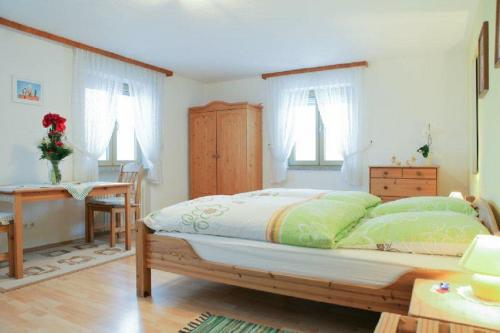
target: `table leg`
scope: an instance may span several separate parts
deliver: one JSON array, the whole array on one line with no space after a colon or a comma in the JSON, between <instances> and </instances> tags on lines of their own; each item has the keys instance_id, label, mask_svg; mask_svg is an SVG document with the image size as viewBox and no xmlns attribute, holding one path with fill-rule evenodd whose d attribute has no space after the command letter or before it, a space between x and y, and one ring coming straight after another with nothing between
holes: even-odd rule
<instances>
[{"instance_id":1,"label":"table leg","mask_svg":"<svg viewBox=\"0 0 500 333\"><path fill-rule=\"evenodd\" d=\"M130 250L131 248L131 221L130 216L131 218L130 197L131 193L130 188L128 185L125 194L125 246L126 250Z\"/></svg>"},{"instance_id":2,"label":"table leg","mask_svg":"<svg viewBox=\"0 0 500 333\"><path fill-rule=\"evenodd\" d=\"M88 204L89 200L87 197L85 200L85 242L88 243L90 242L89 225L89 213Z\"/></svg>"},{"instance_id":3,"label":"table leg","mask_svg":"<svg viewBox=\"0 0 500 333\"><path fill-rule=\"evenodd\" d=\"M23 200L21 195L15 195L14 200L14 220L13 241L14 263L14 278L18 279L23 277L23 223L23 215L22 202Z\"/></svg>"}]
</instances>

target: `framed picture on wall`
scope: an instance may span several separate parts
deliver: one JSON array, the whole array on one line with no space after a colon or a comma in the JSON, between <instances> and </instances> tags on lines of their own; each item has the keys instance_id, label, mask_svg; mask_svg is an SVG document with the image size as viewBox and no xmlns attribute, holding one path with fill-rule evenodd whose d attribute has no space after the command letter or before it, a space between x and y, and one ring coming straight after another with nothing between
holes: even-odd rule
<instances>
[{"instance_id":1,"label":"framed picture on wall","mask_svg":"<svg viewBox=\"0 0 500 333\"><path fill-rule=\"evenodd\" d=\"M495 44L495 67L500 68L500 0L497 0L496 15L496 25Z\"/></svg>"},{"instance_id":2,"label":"framed picture on wall","mask_svg":"<svg viewBox=\"0 0 500 333\"><path fill-rule=\"evenodd\" d=\"M479 77L478 79L479 73L479 60L477 57L475 60L475 87L474 91L475 93L474 104L473 133L472 160L473 158L472 165L472 173L476 175L479 171L479 120L478 97L478 87Z\"/></svg>"},{"instance_id":3,"label":"framed picture on wall","mask_svg":"<svg viewBox=\"0 0 500 333\"><path fill-rule=\"evenodd\" d=\"M12 97L14 102L36 105L42 105L43 101L43 86L41 82L25 79L23 79L13 76L12 81Z\"/></svg>"},{"instance_id":4,"label":"framed picture on wall","mask_svg":"<svg viewBox=\"0 0 500 333\"><path fill-rule=\"evenodd\" d=\"M485 21L482 26L478 43L478 56L479 72L478 79L479 77L478 86L478 94L479 98L484 97L488 91L489 87L489 55L488 34L489 30L488 23L489 22Z\"/></svg>"}]
</instances>

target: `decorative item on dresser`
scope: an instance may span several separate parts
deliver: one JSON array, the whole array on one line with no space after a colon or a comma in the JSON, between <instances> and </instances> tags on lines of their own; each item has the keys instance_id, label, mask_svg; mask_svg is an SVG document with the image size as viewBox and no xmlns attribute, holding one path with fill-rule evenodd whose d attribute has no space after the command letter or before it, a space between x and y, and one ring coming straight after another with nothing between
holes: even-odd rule
<instances>
[{"instance_id":1,"label":"decorative item on dresser","mask_svg":"<svg viewBox=\"0 0 500 333\"><path fill-rule=\"evenodd\" d=\"M437 192L438 172L439 166L406 166L402 167L398 166L370 166L370 193L381 197L385 201L389 201L412 196L436 196Z\"/></svg>"},{"instance_id":2,"label":"decorative item on dresser","mask_svg":"<svg viewBox=\"0 0 500 333\"><path fill-rule=\"evenodd\" d=\"M116 245L116 236L125 232L125 227L121 222L121 216L125 214L125 198L122 196L113 196L109 197L93 198L86 201L86 241L90 242L94 240L94 214L96 211L110 213L110 246L113 247ZM132 184L131 191L130 209L134 216L134 221L141 218L141 191L143 175L144 171L142 165L135 163L130 163L121 166L120 173L118 179L118 183L128 183Z\"/></svg>"},{"instance_id":3,"label":"decorative item on dresser","mask_svg":"<svg viewBox=\"0 0 500 333\"><path fill-rule=\"evenodd\" d=\"M190 197L195 198L208 195L223 194L231 194L262 189L262 106L245 103L227 103L219 101L214 101L205 106L189 108L190 174Z\"/></svg>"}]
</instances>

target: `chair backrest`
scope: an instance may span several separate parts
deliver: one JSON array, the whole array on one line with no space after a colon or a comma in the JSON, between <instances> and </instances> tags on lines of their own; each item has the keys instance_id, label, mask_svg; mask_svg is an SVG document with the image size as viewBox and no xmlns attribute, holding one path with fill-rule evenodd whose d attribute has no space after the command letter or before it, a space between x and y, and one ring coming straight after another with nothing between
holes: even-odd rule
<instances>
[{"instance_id":1,"label":"chair backrest","mask_svg":"<svg viewBox=\"0 0 500 333\"><path fill-rule=\"evenodd\" d=\"M144 170L141 164L135 163L130 163L121 166L118 182L127 183L131 183L133 184L132 188L131 193L132 198L134 198L134 203L140 205L141 203L141 195L142 181L144 173Z\"/></svg>"}]
</instances>

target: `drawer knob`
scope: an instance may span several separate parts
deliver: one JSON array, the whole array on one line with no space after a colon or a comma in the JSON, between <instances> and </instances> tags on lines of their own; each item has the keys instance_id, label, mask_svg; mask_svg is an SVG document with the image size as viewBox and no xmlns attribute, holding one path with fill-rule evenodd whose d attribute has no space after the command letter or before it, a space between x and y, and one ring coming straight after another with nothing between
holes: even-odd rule
<instances>
[{"instance_id":1,"label":"drawer knob","mask_svg":"<svg viewBox=\"0 0 500 333\"><path fill-rule=\"evenodd\" d=\"M417 191L421 191L421 187L417 187L417 189L416 187Z\"/></svg>"},{"instance_id":2,"label":"drawer knob","mask_svg":"<svg viewBox=\"0 0 500 333\"><path fill-rule=\"evenodd\" d=\"M385 191L386 190L388 189L388 186L385 186L383 187Z\"/></svg>"},{"instance_id":3,"label":"drawer knob","mask_svg":"<svg viewBox=\"0 0 500 333\"><path fill-rule=\"evenodd\" d=\"M416 174L418 176L422 176L422 173L419 171L417 171Z\"/></svg>"},{"instance_id":4,"label":"drawer knob","mask_svg":"<svg viewBox=\"0 0 500 333\"><path fill-rule=\"evenodd\" d=\"M383 172L384 175L388 175L388 172L386 171Z\"/></svg>"}]
</instances>

